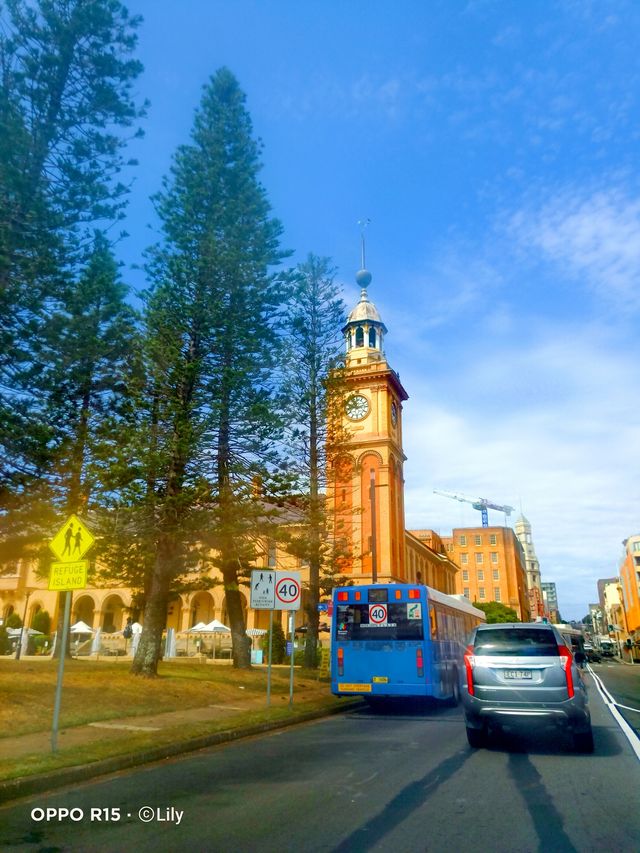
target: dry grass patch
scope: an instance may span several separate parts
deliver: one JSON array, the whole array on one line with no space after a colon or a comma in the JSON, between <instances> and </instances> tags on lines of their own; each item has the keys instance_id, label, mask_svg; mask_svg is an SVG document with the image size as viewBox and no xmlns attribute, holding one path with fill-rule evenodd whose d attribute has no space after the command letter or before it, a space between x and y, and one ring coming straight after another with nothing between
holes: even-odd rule
<instances>
[{"instance_id":1,"label":"dry grass patch","mask_svg":"<svg viewBox=\"0 0 640 853\"><path fill-rule=\"evenodd\" d=\"M257 708L266 700L267 668L237 670L229 666L184 662L160 663L158 679L148 679L132 676L129 672L129 663L124 661L69 660L65 663L60 728L67 728L93 722L125 717L136 717L218 704ZM57 662L46 660L41 661L0 659L0 696L6 697L0 704L0 753L2 737L46 731L51 728L57 673ZM295 703L330 697L327 682L316 681L314 674L296 671L294 687ZM272 672L272 693L274 705L283 703L282 697L289 698L289 671L275 668Z\"/></svg>"}]
</instances>

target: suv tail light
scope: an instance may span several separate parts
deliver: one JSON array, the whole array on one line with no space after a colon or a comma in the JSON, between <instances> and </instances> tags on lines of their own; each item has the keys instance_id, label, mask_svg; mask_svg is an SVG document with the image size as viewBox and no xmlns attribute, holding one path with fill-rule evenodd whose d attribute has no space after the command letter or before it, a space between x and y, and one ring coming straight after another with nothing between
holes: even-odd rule
<instances>
[{"instance_id":1,"label":"suv tail light","mask_svg":"<svg viewBox=\"0 0 640 853\"><path fill-rule=\"evenodd\" d=\"M464 654L464 661L467 683L467 688L470 695L474 695L473 676L473 669L475 664L473 644L468 645Z\"/></svg>"},{"instance_id":2,"label":"suv tail light","mask_svg":"<svg viewBox=\"0 0 640 853\"><path fill-rule=\"evenodd\" d=\"M560 659L560 663L565 674L567 685L568 695L570 699L574 696L574 689L572 673L572 667L573 657L568 647L564 645L558 646L558 652Z\"/></svg>"},{"instance_id":3,"label":"suv tail light","mask_svg":"<svg viewBox=\"0 0 640 853\"><path fill-rule=\"evenodd\" d=\"M337 653L337 657L338 675L343 677L344 673L344 648L338 648Z\"/></svg>"},{"instance_id":4,"label":"suv tail light","mask_svg":"<svg viewBox=\"0 0 640 853\"><path fill-rule=\"evenodd\" d=\"M424 677L424 666L423 651L420 647L416 649L416 661L417 673L418 677Z\"/></svg>"}]
</instances>

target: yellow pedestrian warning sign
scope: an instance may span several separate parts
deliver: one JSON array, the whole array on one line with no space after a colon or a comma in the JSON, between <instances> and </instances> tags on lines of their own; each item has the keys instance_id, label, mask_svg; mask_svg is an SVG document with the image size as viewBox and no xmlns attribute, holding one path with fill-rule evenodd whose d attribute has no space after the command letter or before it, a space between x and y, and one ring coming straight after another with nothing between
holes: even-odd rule
<instances>
[{"instance_id":1,"label":"yellow pedestrian warning sign","mask_svg":"<svg viewBox=\"0 0 640 853\"><path fill-rule=\"evenodd\" d=\"M71 515L48 545L60 562L69 563L80 561L95 542L95 539L88 529L76 515Z\"/></svg>"},{"instance_id":2,"label":"yellow pedestrian warning sign","mask_svg":"<svg viewBox=\"0 0 640 853\"><path fill-rule=\"evenodd\" d=\"M87 577L89 562L87 559L73 562L55 562L51 564L49 580L49 590L64 591L87 588Z\"/></svg>"}]
</instances>

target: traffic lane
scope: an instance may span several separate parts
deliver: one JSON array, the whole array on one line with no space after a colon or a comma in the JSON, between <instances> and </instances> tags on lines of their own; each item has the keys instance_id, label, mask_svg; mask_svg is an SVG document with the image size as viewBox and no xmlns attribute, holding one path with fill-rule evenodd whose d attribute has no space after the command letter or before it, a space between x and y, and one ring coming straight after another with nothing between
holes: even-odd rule
<instances>
[{"instance_id":1,"label":"traffic lane","mask_svg":"<svg viewBox=\"0 0 640 853\"><path fill-rule=\"evenodd\" d=\"M640 665L633 666L616 661L612 662L603 662L599 664L591 664L592 669L601 679L618 704L628 708L619 707L618 711L640 737L640 713L628 709L635 708L640 711Z\"/></svg>"},{"instance_id":2,"label":"traffic lane","mask_svg":"<svg viewBox=\"0 0 640 853\"><path fill-rule=\"evenodd\" d=\"M640 850L640 829L628 792L640 790L640 766L593 688L591 692L596 744L595 756L575 755L569 737L543 734L495 739L488 750L468 749L460 710L409 709L386 713L356 712L161 764L48 797L37 797L2 812L11 827L9 850L40 850L46 846L66 850L101 851L185 849L187 845L212 851L283 850L335 851L464 850L472 843L478 850ZM117 824L34 825L28 816L31 808L42 805L86 808L112 806L130 813L144 805L185 811L180 825L128 821Z\"/></svg>"},{"instance_id":3,"label":"traffic lane","mask_svg":"<svg viewBox=\"0 0 640 853\"><path fill-rule=\"evenodd\" d=\"M628 743L603 703L591 678L587 678L596 748L593 755L575 754L569 734L552 730L532 730L524 735L515 731L492 737L488 748L475 751L454 779L447 781L434 797L405 821L401 831L386 836L384 845L371 849L390 850L401 848L401 840L412 843L406 850L426 849L418 845L428 825L429 835L446 842L444 846L428 846L429 851L468 849L471 842L476 850L508 851L636 851L640 849L640 818L638 814L640 766Z\"/></svg>"}]
</instances>

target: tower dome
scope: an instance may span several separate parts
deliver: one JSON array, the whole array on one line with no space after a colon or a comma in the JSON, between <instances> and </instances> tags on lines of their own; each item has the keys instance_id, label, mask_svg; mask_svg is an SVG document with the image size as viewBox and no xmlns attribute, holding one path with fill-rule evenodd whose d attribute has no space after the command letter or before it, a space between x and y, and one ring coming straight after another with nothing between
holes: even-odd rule
<instances>
[{"instance_id":1,"label":"tower dome","mask_svg":"<svg viewBox=\"0 0 640 853\"><path fill-rule=\"evenodd\" d=\"M376 307L369 299L367 287L371 284L372 276L368 270L363 268L356 275L356 282L361 286L361 294L360 299L348 316L347 321L342 330L345 337L347 356L349 360L357 358L359 360L374 361L383 359L383 339L387 330Z\"/></svg>"}]
</instances>

